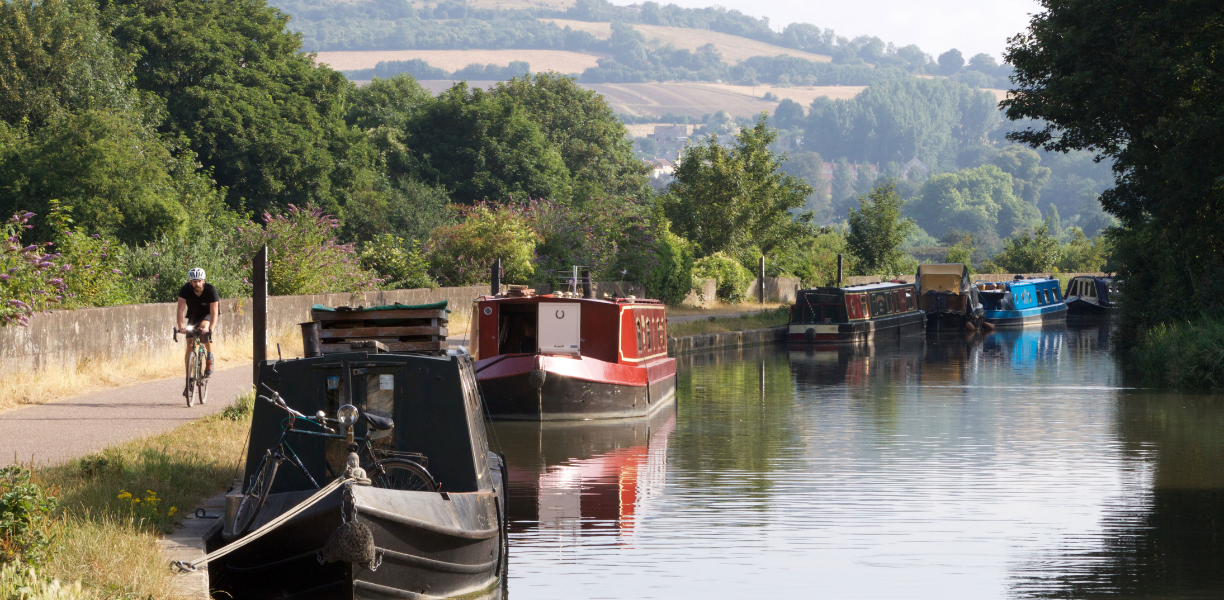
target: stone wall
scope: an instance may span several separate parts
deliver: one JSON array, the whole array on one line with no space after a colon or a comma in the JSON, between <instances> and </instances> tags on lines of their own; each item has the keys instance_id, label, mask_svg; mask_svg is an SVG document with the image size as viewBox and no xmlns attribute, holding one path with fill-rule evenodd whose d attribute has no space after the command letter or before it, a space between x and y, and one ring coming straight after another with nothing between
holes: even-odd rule
<instances>
[{"instance_id":1,"label":"stone wall","mask_svg":"<svg viewBox=\"0 0 1224 600\"><path fill-rule=\"evenodd\" d=\"M781 326L766 329L704 334L689 336L668 338L668 356L674 356L709 350L733 348L739 348L784 342L786 338L787 326Z\"/></svg>"}]
</instances>

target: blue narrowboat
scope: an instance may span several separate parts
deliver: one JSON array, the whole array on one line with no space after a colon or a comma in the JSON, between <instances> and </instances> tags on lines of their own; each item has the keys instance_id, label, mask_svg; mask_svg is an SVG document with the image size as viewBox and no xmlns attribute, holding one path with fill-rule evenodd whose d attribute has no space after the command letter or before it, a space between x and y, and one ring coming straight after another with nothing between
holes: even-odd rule
<instances>
[{"instance_id":1,"label":"blue narrowboat","mask_svg":"<svg viewBox=\"0 0 1224 600\"><path fill-rule=\"evenodd\" d=\"M1010 327L1039 326L1045 323L1064 322L1067 315L1067 306L1062 297L1057 279L1022 279L1018 278L1012 281L993 283L978 282L977 286L984 309L984 320L998 327Z\"/></svg>"}]
</instances>

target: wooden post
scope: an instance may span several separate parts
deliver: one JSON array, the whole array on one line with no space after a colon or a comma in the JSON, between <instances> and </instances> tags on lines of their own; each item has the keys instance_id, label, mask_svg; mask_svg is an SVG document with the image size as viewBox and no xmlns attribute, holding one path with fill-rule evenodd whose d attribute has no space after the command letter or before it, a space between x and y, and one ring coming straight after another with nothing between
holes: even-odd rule
<instances>
[{"instance_id":1,"label":"wooden post","mask_svg":"<svg viewBox=\"0 0 1224 600\"><path fill-rule=\"evenodd\" d=\"M265 244L252 259L252 317L253 351L253 383L258 390L259 381L259 364L266 359L267 327L267 298L268 294L267 275L267 247Z\"/></svg>"},{"instance_id":2,"label":"wooden post","mask_svg":"<svg viewBox=\"0 0 1224 600\"><path fill-rule=\"evenodd\" d=\"M491 295L495 296L501 293L500 289L501 285L501 258L496 258L491 268Z\"/></svg>"},{"instance_id":3,"label":"wooden post","mask_svg":"<svg viewBox=\"0 0 1224 600\"><path fill-rule=\"evenodd\" d=\"M758 288L758 298L760 304L764 304L765 294L765 257L762 255L759 260L759 270L758 279L759 283Z\"/></svg>"},{"instance_id":4,"label":"wooden post","mask_svg":"<svg viewBox=\"0 0 1224 600\"><path fill-rule=\"evenodd\" d=\"M837 258L837 279L836 286L841 288L843 279L843 255L838 253Z\"/></svg>"}]
</instances>

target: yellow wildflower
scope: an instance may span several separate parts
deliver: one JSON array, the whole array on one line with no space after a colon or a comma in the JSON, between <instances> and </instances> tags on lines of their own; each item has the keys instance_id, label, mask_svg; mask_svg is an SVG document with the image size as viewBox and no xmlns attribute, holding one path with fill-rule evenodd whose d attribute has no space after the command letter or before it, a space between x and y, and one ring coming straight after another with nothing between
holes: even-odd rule
<instances>
[{"instance_id":1,"label":"yellow wildflower","mask_svg":"<svg viewBox=\"0 0 1224 600\"><path fill-rule=\"evenodd\" d=\"M166 516L173 516L177 511L176 507L171 507L168 512Z\"/></svg>"},{"instance_id":2,"label":"yellow wildflower","mask_svg":"<svg viewBox=\"0 0 1224 600\"><path fill-rule=\"evenodd\" d=\"M122 492L118 495L118 499L124 500L129 499L133 496L129 493L123 490L120 491Z\"/></svg>"}]
</instances>

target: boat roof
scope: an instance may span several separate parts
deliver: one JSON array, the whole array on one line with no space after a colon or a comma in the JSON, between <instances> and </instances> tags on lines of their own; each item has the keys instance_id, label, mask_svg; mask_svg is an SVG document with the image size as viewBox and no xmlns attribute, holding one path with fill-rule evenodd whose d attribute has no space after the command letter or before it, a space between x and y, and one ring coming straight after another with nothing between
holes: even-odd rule
<instances>
[{"instance_id":1,"label":"boat roof","mask_svg":"<svg viewBox=\"0 0 1224 600\"><path fill-rule=\"evenodd\" d=\"M818 287L799 290L799 293L855 293L869 291L877 291L881 290L915 285L908 282L898 282L889 281L840 287Z\"/></svg>"},{"instance_id":2,"label":"boat roof","mask_svg":"<svg viewBox=\"0 0 1224 600\"><path fill-rule=\"evenodd\" d=\"M1058 280L1054 278L1029 278L1025 279L1017 279L1001 281L996 281L992 282L988 281L980 280L974 283L988 283L1003 284L1008 286L1025 285L1034 285L1039 283L1052 282L1058 283Z\"/></svg>"}]
</instances>

